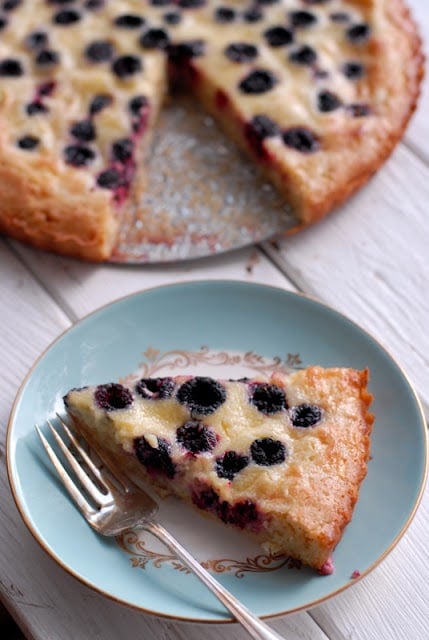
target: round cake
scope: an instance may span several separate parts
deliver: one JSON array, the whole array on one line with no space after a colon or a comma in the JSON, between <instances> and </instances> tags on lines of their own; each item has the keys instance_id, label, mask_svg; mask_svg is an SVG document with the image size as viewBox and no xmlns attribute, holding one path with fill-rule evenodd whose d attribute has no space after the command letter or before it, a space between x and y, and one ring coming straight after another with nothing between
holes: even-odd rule
<instances>
[{"instance_id":1,"label":"round cake","mask_svg":"<svg viewBox=\"0 0 429 640\"><path fill-rule=\"evenodd\" d=\"M142 197L149 139L160 109L173 86L188 91L260 168L262 173L275 185L295 214L298 228L315 222L349 197L379 168L401 137L416 104L423 70L423 58L417 29L403 0L72 0L6 0L0 4L0 231L43 249L95 261L110 259L125 210Z\"/></svg>"}]
</instances>

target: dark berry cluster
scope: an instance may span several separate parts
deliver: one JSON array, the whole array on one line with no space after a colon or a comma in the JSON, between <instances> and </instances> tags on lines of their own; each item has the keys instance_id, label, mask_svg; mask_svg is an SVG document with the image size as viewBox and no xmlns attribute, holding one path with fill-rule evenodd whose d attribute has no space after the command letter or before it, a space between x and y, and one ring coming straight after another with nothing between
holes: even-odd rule
<instances>
[{"instance_id":1,"label":"dark berry cluster","mask_svg":"<svg viewBox=\"0 0 429 640\"><path fill-rule=\"evenodd\" d=\"M247 94L261 94L270 91L278 82L277 78L270 70L259 68L260 69L255 69L249 72L248 75L241 80L238 86L239 90Z\"/></svg>"},{"instance_id":2,"label":"dark berry cluster","mask_svg":"<svg viewBox=\"0 0 429 640\"><path fill-rule=\"evenodd\" d=\"M157 436L157 445L153 447L143 435L134 439L134 448L137 458L146 469L150 472L164 475L170 479L174 478L176 471L175 466L171 458L171 445L164 439Z\"/></svg>"},{"instance_id":3,"label":"dark berry cluster","mask_svg":"<svg viewBox=\"0 0 429 640\"><path fill-rule=\"evenodd\" d=\"M221 500L218 494L210 487L203 485L195 488L192 493L192 502L199 508L205 511L215 514L224 523L233 525L241 529L248 528L252 530L257 530L261 525L261 516L254 502L248 499L241 500L233 503Z\"/></svg>"},{"instance_id":4,"label":"dark berry cluster","mask_svg":"<svg viewBox=\"0 0 429 640\"><path fill-rule=\"evenodd\" d=\"M135 391L142 397L146 399L165 399L171 397L175 387L174 380L170 377L164 377L162 378L142 378L135 384Z\"/></svg>"},{"instance_id":5,"label":"dark berry cluster","mask_svg":"<svg viewBox=\"0 0 429 640\"><path fill-rule=\"evenodd\" d=\"M232 61L240 63L250 62L254 60L258 55L258 50L255 45L243 42L236 42L230 44L226 47L224 52L226 57Z\"/></svg>"},{"instance_id":6,"label":"dark berry cluster","mask_svg":"<svg viewBox=\"0 0 429 640\"><path fill-rule=\"evenodd\" d=\"M226 389L222 384L212 378L206 377L194 377L181 385L177 392L177 400L182 404L186 405L189 410L192 414L207 415L214 413L226 400Z\"/></svg>"},{"instance_id":7,"label":"dark berry cluster","mask_svg":"<svg viewBox=\"0 0 429 640\"><path fill-rule=\"evenodd\" d=\"M231 481L241 471L249 465L249 456L241 455L234 451L226 451L222 456L216 459L215 465L217 476Z\"/></svg>"},{"instance_id":8,"label":"dark berry cluster","mask_svg":"<svg viewBox=\"0 0 429 640\"><path fill-rule=\"evenodd\" d=\"M320 147L320 143L316 135L310 130L304 127L292 127L283 132L283 140L286 145L294 149L303 153L309 153L317 151Z\"/></svg>"},{"instance_id":9,"label":"dark berry cluster","mask_svg":"<svg viewBox=\"0 0 429 640\"><path fill-rule=\"evenodd\" d=\"M250 122L245 123L244 128L244 134L250 146L257 155L258 157L262 158L266 156L264 142L267 138L273 137L279 135L281 132L280 128L272 119L265 115L262 114L254 116Z\"/></svg>"},{"instance_id":10,"label":"dark berry cluster","mask_svg":"<svg viewBox=\"0 0 429 640\"><path fill-rule=\"evenodd\" d=\"M168 48L168 56L171 63L179 66L187 63L191 58L198 57L204 54L206 44L204 40L200 39L190 40L175 44L171 44Z\"/></svg>"},{"instance_id":11,"label":"dark berry cluster","mask_svg":"<svg viewBox=\"0 0 429 640\"><path fill-rule=\"evenodd\" d=\"M217 437L213 430L209 427L198 421L189 421L177 429L176 434L177 442L187 450L194 455L207 452L213 450L217 443Z\"/></svg>"},{"instance_id":12,"label":"dark berry cluster","mask_svg":"<svg viewBox=\"0 0 429 640\"><path fill-rule=\"evenodd\" d=\"M298 427L306 428L314 426L322 420L322 409L317 405L306 403L304 403L299 405L291 407L289 411L290 418L293 426Z\"/></svg>"},{"instance_id":13,"label":"dark berry cluster","mask_svg":"<svg viewBox=\"0 0 429 640\"><path fill-rule=\"evenodd\" d=\"M281 441L272 439L271 437L263 438L257 439L251 444L250 451L252 460L257 464L261 466L270 466L280 464L286 460L286 447Z\"/></svg>"},{"instance_id":14,"label":"dark berry cluster","mask_svg":"<svg viewBox=\"0 0 429 640\"><path fill-rule=\"evenodd\" d=\"M95 390L94 397L97 406L103 410L110 411L127 408L133 403L133 395L129 389L118 383L108 383L106 384L98 385Z\"/></svg>"},{"instance_id":15,"label":"dark berry cluster","mask_svg":"<svg viewBox=\"0 0 429 640\"><path fill-rule=\"evenodd\" d=\"M260 412L266 415L270 415L287 409L287 402L284 390L280 387L274 384L264 383L253 383L249 385L249 400Z\"/></svg>"}]
</instances>

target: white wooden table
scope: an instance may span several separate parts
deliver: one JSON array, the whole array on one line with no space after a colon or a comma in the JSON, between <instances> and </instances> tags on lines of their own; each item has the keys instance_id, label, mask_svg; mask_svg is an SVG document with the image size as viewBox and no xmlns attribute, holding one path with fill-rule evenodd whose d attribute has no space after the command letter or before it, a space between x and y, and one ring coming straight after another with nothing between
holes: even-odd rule
<instances>
[{"instance_id":1,"label":"white wooden table","mask_svg":"<svg viewBox=\"0 0 429 640\"><path fill-rule=\"evenodd\" d=\"M185 280L223 278L265 283L312 294L357 321L381 342L407 372L422 401L427 416L429 404L429 85L426 81L420 105L403 142L374 179L353 200L318 225L293 237L211 258L162 266L95 266L38 252L6 239L0 239L0 488L0 597L28 638L56 640L181 639L195 640L217 638L240 640L248 636L236 625L205 625L173 622L140 613L101 597L66 573L38 546L19 516L9 488L6 471L4 438L10 409L20 383L38 355L63 331L90 311L121 296L153 286ZM307 612L296 613L270 622L284 637L299 640L426 640L429 636L429 490L425 492L419 510L403 539L375 570L344 593ZM429 6L426 0L413 0L414 12L429 43Z\"/></svg>"}]
</instances>

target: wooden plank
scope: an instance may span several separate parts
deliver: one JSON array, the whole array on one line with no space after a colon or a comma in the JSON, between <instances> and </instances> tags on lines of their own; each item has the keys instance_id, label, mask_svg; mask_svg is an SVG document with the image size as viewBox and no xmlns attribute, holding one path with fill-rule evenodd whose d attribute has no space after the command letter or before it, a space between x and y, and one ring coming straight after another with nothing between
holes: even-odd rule
<instances>
[{"instance_id":1,"label":"wooden plank","mask_svg":"<svg viewBox=\"0 0 429 640\"><path fill-rule=\"evenodd\" d=\"M405 136L405 142L424 160L429 164L429 122L427 116L429 109L429 78L426 76L423 83L422 90L417 110L412 119ZM409 6L418 25L421 36L423 40L423 45L426 58L428 60L429 52L428 46L429 38L429 4L421 0L407 0Z\"/></svg>"},{"instance_id":2,"label":"wooden plank","mask_svg":"<svg viewBox=\"0 0 429 640\"><path fill-rule=\"evenodd\" d=\"M230 279L266 283L288 289L293 289L293 285L286 278L261 251L253 247L204 259L157 265L94 265L63 258L31 249L19 243L13 243L14 249L37 276L60 306L65 310L70 317L76 319L113 300L132 293L149 288L177 282L213 279Z\"/></svg>"},{"instance_id":3,"label":"wooden plank","mask_svg":"<svg viewBox=\"0 0 429 640\"><path fill-rule=\"evenodd\" d=\"M426 328L429 315L429 227L427 219L427 203L429 199L429 169L405 147L400 146L386 165L371 182L346 205L316 226L294 236L280 240L276 245L266 244L266 250L288 277L302 290L318 298L339 310L370 332L393 356L406 371L425 404L429 407L429 333ZM408 180L412 174L412 189Z\"/></svg>"}]
</instances>

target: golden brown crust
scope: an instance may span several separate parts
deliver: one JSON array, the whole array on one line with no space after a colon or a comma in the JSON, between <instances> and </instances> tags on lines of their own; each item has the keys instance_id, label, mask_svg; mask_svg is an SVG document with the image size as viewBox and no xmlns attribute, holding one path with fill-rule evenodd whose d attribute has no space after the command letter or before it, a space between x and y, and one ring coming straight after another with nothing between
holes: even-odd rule
<instances>
[{"instance_id":1,"label":"golden brown crust","mask_svg":"<svg viewBox=\"0 0 429 640\"><path fill-rule=\"evenodd\" d=\"M0 151L1 214L0 219L0 231L16 239L29 243L35 247L69 256L95 261L107 260L111 253L115 242L118 225L117 215L112 211L109 194L101 192L91 194L82 182L78 180L75 172L71 172L63 184L56 184L55 177L49 169L40 165L33 169L26 163L16 160L12 162Z\"/></svg>"}]
</instances>

